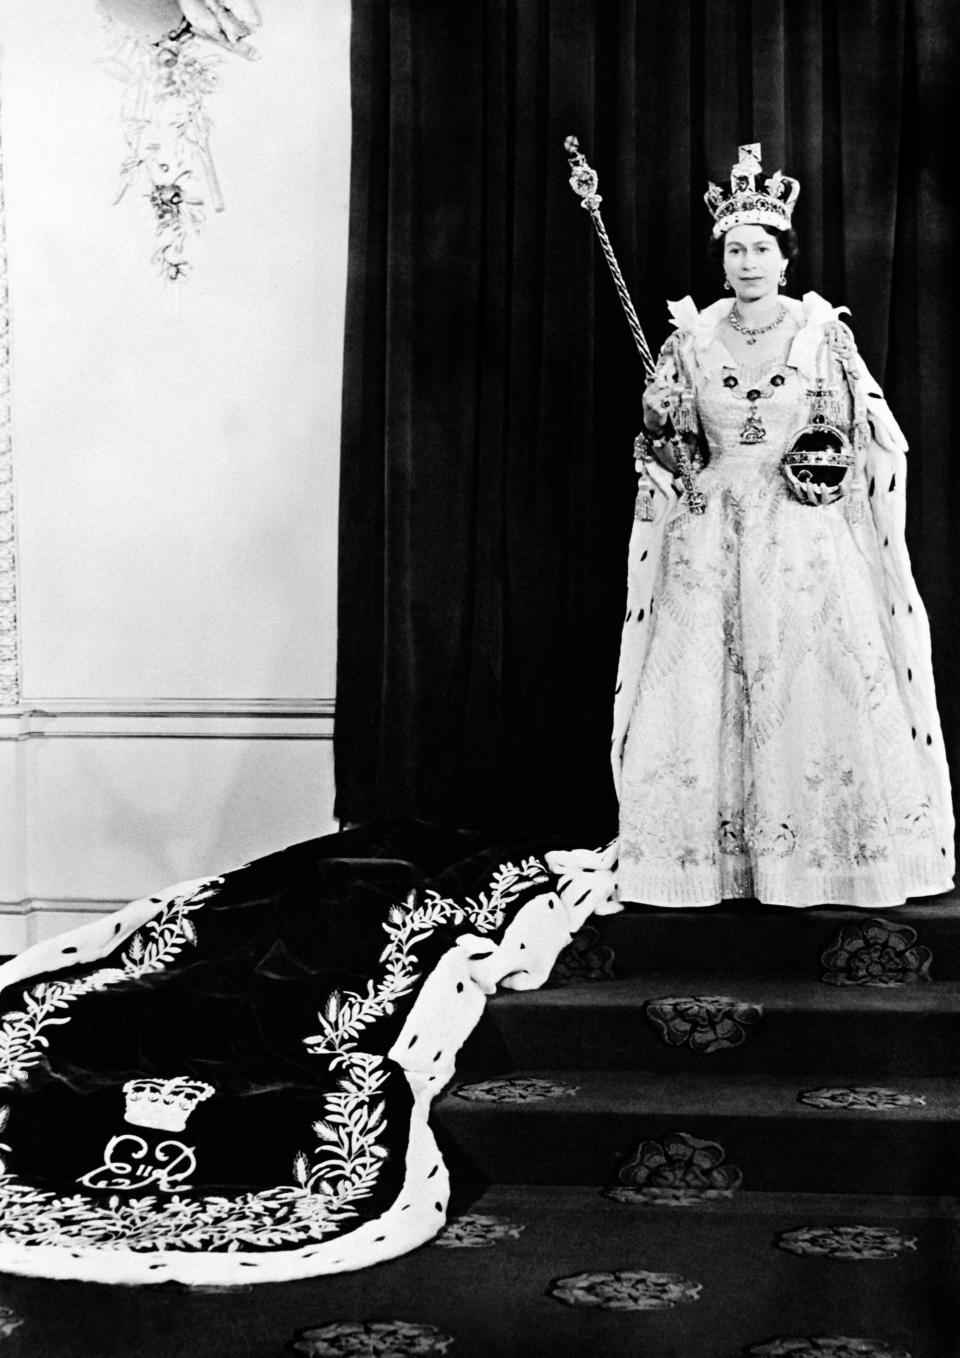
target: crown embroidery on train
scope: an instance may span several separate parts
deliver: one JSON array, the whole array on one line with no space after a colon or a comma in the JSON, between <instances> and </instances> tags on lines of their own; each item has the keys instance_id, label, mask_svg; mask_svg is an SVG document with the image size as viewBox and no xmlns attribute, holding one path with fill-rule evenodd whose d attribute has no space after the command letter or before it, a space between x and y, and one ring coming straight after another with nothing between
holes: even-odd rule
<instances>
[{"instance_id":1,"label":"crown embroidery on train","mask_svg":"<svg viewBox=\"0 0 960 1358\"><path fill-rule=\"evenodd\" d=\"M125 1121L133 1125L171 1132L183 1131L190 1115L198 1104L214 1095L214 1088L205 1082L179 1077L164 1080L147 1078L136 1079L126 1082L123 1087L126 1102Z\"/></svg>"}]
</instances>

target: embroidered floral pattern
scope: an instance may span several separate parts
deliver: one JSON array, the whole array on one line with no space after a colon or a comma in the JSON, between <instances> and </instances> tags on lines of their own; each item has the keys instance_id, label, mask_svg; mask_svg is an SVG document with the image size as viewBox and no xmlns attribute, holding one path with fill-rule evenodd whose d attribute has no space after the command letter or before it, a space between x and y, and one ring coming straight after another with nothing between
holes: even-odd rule
<instances>
[{"instance_id":1,"label":"embroidered floral pattern","mask_svg":"<svg viewBox=\"0 0 960 1358\"><path fill-rule=\"evenodd\" d=\"M780 1234L775 1242L780 1249L802 1256L819 1256L842 1260L884 1260L896 1258L906 1250L916 1250L916 1238L905 1237L896 1230L858 1225L805 1227Z\"/></svg>"},{"instance_id":2,"label":"embroidered floral pattern","mask_svg":"<svg viewBox=\"0 0 960 1358\"><path fill-rule=\"evenodd\" d=\"M817 1337L779 1337L767 1342L751 1346L744 1351L746 1358L913 1358L906 1350L892 1347L881 1341L870 1339L839 1336L821 1336Z\"/></svg>"},{"instance_id":3,"label":"embroidered floral pattern","mask_svg":"<svg viewBox=\"0 0 960 1358\"><path fill-rule=\"evenodd\" d=\"M402 1358L408 1355L445 1354L454 1340L431 1325L398 1320L369 1322L343 1321L301 1331L290 1347L292 1351L308 1358Z\"/></svg>"},{"instance_id":4,"label":"embroidered floral pattern","mask_svg":"<svg viewBox=\"0 0 960 1358\"><path fill-rule=\"evenodd\" d=\"M161 1143L166 1159L138 1182L138 1170L150 1159L135 1145L109 1143L105 1164L87 1176L96 1188L141 1190L152 1182L171 1196L61 1197L5 1174L0 1179L0 1220L7 1243L89 1250L208 1252L297 1248L325 1239L358 1213L360 1201L371 1195L388 1152L382 1142L387 1127L383 1094L387 1079L384 1056L356 1050L364 1027L387 1012L417 981L415 950L441 923L468 921L482 933L498 928L511 904L527 885L550 880L542 864L531 858L517 867L508 863L494 874L489 891L461 907L432 893L419 905L414 897L388 914L382 976L368 983L366 994L333 994L319 1019L321 1032L303 1040L309 1051L332 1057L331 1068L339 1072L336 1088L324 1096L325 1116L313 1123L315 1147L295 1155L292 1184L231 1196L192 1196L182 1183L193 1167L192 1149L178 1142ZM24 1078L40 1060L48 1041L43 1028L70 1020L63 1012L80 995L166 968L198 936L189 915L214 894L210 882L198 890L172 897L130 938L117 966L101 968L73 981L39 983L25 994L23 1010L5 1015L0 1033L0 1073L8 1084ZM520 1099L542 1084L538 1097L569 1090L545 1081L521 1081Z\"/></svg>"},{"instance_id":5,"label":"embroidered floral pattern","mask_svg":"<svg viewBox=\"0 0 960 1358\"><path fill-rule=\"evenodd\" d=\"M849 1087L825 1087L801 1092L798 1096L798 1101L808 1106L820 1109L862 1111L885 1111L925 1107L927 1098L881 1087Z\"/></svg>"},{"instance_id":6,"label":"embroidered floral pattern","mask_svg":"<svg viewBox=\"0 0 960 1358\"><path fill-rule=\"evenodd\" d=\"M624 1311L642 1311L669 1310L680 1304L698 1301L704 1285L690 1281L677 1274L642 1271L625 1271L609 1272L598 1271L581 1273L556 1279L547 1294L568 1305Z\"/></svg>"},{"instance_id":7,"label":"embroidered floral pattern","mask_svg":"<svg viewBox=\"0 0 960 1358\"><path fill-rule=\"evenodd\" d=\"M688 1045L693 1051L704 1054L738 1046L746 1039L746 1028L760 1020L763 1011L760 1005L721 996L691 996L687 997L665 997L649 1001L645 1009L646 1014L669 1046Z\"/></svg>"},{"instance_id":8,"label":"embroidered floral pattern","mask_svg":"<svg viewBox=\"0 0 960 1358\"><path fill-rule=\"evenodd\" d=\"M432 1244L441 1248L488 1248L506 1240L517 1239L525 1228L499 1216L483 1214L468 1214L452 1220L435 1238Z\"/></svg>"},{"instance_id":9,"label":"embroidered floral pattern","mask_svg":"<svg viewBox=\"0 0 960 1358\"><path fill-rule=\"evenodd\" d=\"M186 945L196 943L196 933L188 914L204 905L223 879L217 878L203 883L190 893L177 895L162 904L156 915L132 935L117 966L100 968L87 976L65 981L40 982L25 993L23 1010L7 1012L0 1021L0 1088L21 1082L41 1059L49 1040L43 1029L64 1024L70 1020L63 1012L81 996L164 969L174 961Z\"/></svg>"},{"instance_id":10,"label":"embroidered floral pattern","mask_svg":"<svg viewBox=\"0 0 960 1358\"><path fill-rule=\"evenodd\" d=\"M472 1101L507 1103L517 1103L551 1098L570 1097L578 1092L579 1086L572 1086L543 1079L528 1077L509 1077L461 1085L453 1091L458 1097Z\"/></svg>"},{"instance_id":11,"label":"embroidered floral pattern","mask_svg":"<svg viewBox=\"0 0 960 1358\"><path fill-rule=\"evenodd\" d=\"M380 981L369 980L365 994L333 991L318 1018L321 1032L304 1039L304 1045L315 1054L340 1055L355 1050L360 1033L370 1023L391 1013L397 1001L411 992L418 975L415 966L414 950L442 925L468 922L480 933L490 933L502 924L506 911L526 886L551 880L542 863L531 857L517 866L505 864L495 872L489 893L481 893L477 901L469 897L463 906L441 897L434 891L427 892L424 903L417 905L415 892L410 894L405 906L396 906L391 910L385 927L389 941L381 959L386 964Z\"/></svg>"},{"instance_id":12,"label":"embroidered floral pattern","mask_svg":"<svg viewBox=\"0 0 960 1358\"><path fill-rule=\"evenodd\" d=\"M822 981L837 986L894 987L928 980L932 958L931 949L917 943L917 931L910 926L881 919L871 919L844 926L833 943L824 952L821 959L826 969Z\"/></svg>"},{"instance_id":13,"label":"embroidered floral pattern","mask_svg":"<svg viewBox=\"0 0 960 1358\"><path fill-rule=\"evenodd\" d=\"M678 1132L665 1137L662 1143L652 1140L643 1140L618 1173L621 1183L637 1194L658 1194L664 1190L703 1193L707 1192L729 1194L741 1186L744 1177L738 1167L725 1164L725 1151L718 1143L702 1139L685 1132ZM656 1201L656 1197L645 1197L639 1200ZM621 1201L634 1200L620 1197Z\"/></svg>"},{"instance_id":14,"label":"embroidered floral pattern","mask_svg":"<svg viewBox=\"0 0 960 1358\"><path fill-rule=\"evenodd\" d=\"M613 978L614 950L601 941L599 932L593 925L586 925L575 934L571 942L559 955L550 975L548 985L559 987L582 982L597 982Z\"/></svg>"}]
</instances>

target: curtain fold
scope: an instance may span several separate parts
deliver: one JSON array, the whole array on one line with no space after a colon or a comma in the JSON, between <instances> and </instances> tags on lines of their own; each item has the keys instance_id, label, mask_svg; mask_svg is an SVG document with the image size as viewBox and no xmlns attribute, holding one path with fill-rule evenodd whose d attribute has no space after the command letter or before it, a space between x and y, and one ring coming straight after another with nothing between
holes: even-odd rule
<instances>
[{"instance_id":1,"label":"curtain fold","mask_svg":"<svg viewBox=\"0 0 960 1358\"><path fill-rule=\"evenodd\" d=\"M691 292L701 306L718 296L720 282L705 256L710 220L701 200L707 179L727 177L740 142L761 141L765 168L794 174L803 185L794 220L803 246L797 283L847 305L863 356L885 387L912 444L909 530L918 582L931 610L949 746L955 749L960 719L949 678L957 652L955 619L957 475L950 449L956 416L956 210L951 202L947 134L955 112L959 19L946 0L616 0L354 0L352 51L354 125L341 474L339 645L336 739L337 814L347 822L396 813L469 826L612 835L616 809L608 771L609 726L633 496L632 439L640 423L641 368L588 219L568 187L563 137L574 132L600 176L604 218L652 346L668 333L665 300Z\"/></svg>"}]
</instances>

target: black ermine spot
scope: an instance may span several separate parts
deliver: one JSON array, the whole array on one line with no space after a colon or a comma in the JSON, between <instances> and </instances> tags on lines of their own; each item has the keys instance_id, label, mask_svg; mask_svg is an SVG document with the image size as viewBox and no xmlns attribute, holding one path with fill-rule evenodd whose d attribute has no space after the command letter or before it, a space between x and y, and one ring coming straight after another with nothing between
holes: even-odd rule
<instances>
[{"instance_id":1,"label":"black ermine spot","mask_svg":"<svg viewBox=\"0 0 960 1358\"><path fill-rule=\"evenodd\" d=\"M875 478L872 477L869 485L868 492L869 496L873 497L875 490Z\"/></svg>"},{"instance_id":2,"label":"black ermine spot","mask_svg":"<svg viewBox=\"0 0 960 1358\"><path fill-rule=\"evenodd\" d=\"M638 622L643 622L645 615L645 610L641 609L638 614L638 619L637 617Z\"/></svg>"},{"instance_id":3,"label":"black ermine spot","mask_svg":"<svg viewBox=\"0 0 960 1358\"><path fill-rule=\"evenodd\" d=\"M457 993L462 993L464 990L464 985L462 982L458 982L456 987Z\"/></svg>"},{"instance_id":4,"label":"black ermine spot","mask_svg":"<svg viewBox=\"0 0 960 1358\"><path fill-rule=\"evenodd\" d=\"M62 951L63 955L74 954L77 952L77 947L73 946L63 947Z\"/></svg>"},{"instance_id":5,"label":"black ermine spot","mask_svg":"<svg viewBox=\"0 0 960 1358\"><path fill-rule=\"evenodd\" d=\"M437 1164L432 1168L427 1177L428 1180L433 1178L437 1174L439 1169L439 1165Z\"/></svg>"},{"instance_id":6,"label":"black ermine spot","mask_svg":"<svg viewBox=\"0 0 960 1358\"><path fill-rule=\"evenodd\" d=\"M891 492L895 489L896 481L896 475L895 472L891 479L889 485L889 492Z\"/></svg>"},{"instance_id":7,"label":"black ermine spot","mask_svg":"<svg viewBox=\"0 0 960 1358\"><path fill-rule=\"evenodd\" d=\"M412 1048L418 1040L418 1035L414 1034L416 1035L412 1036L408 1043L408 1049Z\"/></svg>"}]
</instances>

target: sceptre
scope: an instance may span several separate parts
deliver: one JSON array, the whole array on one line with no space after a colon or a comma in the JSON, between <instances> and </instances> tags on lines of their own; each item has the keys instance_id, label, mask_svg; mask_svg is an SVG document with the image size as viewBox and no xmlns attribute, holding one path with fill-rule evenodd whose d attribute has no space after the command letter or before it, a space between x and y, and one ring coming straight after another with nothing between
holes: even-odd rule
<instances>
[{"instance_id":1,"label":"sceptre","mask_svg":"<svg viewBox=\"0 0 960 1358\"><path fill-rule=\"evenodd\" d=\"M604 225L600 211L601 196L598 192L598 176L580 151L578 138L572 135L565 138L564 145L572 172L569 185L582 200L581 206L589 212L635 342L648 382L655 375L655 363L624 280ZM698 488L683 439L679 436L672 445L677 468L691 512L701 515L705 510L705 498ZM649 455L645 452L644 435L639 435L635 441L635 453L642 477L646 476L645 464Z\"/></svg>"}]
</instances>

